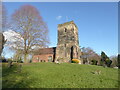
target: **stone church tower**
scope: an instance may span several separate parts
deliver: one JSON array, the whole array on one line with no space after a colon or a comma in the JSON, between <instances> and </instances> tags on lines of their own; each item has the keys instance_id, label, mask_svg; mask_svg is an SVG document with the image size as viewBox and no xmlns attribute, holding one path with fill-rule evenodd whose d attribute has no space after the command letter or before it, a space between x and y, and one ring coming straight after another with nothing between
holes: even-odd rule
<instances>
[{"instance_id":1,"label":"stone church tower","mask_svg":"<svg viewBox=\"0 0 120 90\"><path fill-rule=\"evenodd\" d=\"M77 27L73 21L69 21L71 22L67 22L63 24L59 24L58 27L58 41L56 51L56 59L55 59L56 61L65 62L71 62L72 59L79 59L80 61L81 52L79 46L78 32L78 28Z\"/></svg>"}]
</instances>

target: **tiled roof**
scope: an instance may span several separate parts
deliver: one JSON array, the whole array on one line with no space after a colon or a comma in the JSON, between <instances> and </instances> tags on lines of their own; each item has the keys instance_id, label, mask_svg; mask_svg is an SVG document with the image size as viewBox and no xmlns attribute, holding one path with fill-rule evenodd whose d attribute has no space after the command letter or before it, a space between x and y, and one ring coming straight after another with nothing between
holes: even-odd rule
<instances>
[{"instance_id":1,"label":"tiled roof","mask_svg":"<svg viewBox=\"0 0 120 90\"><path fill-rule=\"evenodd\" d=\"M55 54L56 47L51 47L53 48L42 48L34 52L34 55L38 55L47 54Z\"/></svg>"}]
</instances>

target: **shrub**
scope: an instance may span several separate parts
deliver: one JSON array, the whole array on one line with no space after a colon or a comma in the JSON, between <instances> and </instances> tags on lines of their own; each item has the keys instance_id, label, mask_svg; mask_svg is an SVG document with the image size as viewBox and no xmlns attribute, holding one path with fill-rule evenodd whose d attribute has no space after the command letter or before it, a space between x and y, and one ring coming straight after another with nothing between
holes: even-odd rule
<instances>
[{"instance_id":1,"label":"shrub","mask_svg":"<svg viewBox=\"0 0 120 90\"><path fill-rule=\"evenodd\" d=\"M2 62L7 62L7 60L5 59L3 59Z\"/></svg>"},{"instance_id":2,"label":"shrub","mask_svg":"<svg viewBox=\"0 0 120 90\"><path fill-rule=\"evenodd\" d=\"M90 61L93 62L90 64L94 65L97 65L97 62L99 61L95 60Z\"/></svg>"},{"instance_id":3,"label":"shrub","mask_svg":"<svg viewBox=\"0 0 120 90\"><path fill-rule=\"evenodd\" d=\"M72 63L80 63L80 60L78 59L72 59Z\"/></svg>"},{"instance_id":4,"label":"shrub","mask_svg":"<svg viewBox=\"0 0 120 90\"><path fill-rule=\"evenodd\" d=\"M106 59L106 63L107 67L110 67L112 62L112 61L108 59L107 61Z\"/></svg>"}]
</instances>

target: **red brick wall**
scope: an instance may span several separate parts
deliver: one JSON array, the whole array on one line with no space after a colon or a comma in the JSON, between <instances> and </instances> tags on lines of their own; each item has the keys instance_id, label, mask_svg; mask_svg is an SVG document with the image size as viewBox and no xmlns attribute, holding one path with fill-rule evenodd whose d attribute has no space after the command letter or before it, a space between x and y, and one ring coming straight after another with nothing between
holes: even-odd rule
<instances>
[{"instance_id":1,"label":"red brick wall","mask_svg":"<svg viewBox=\"0 0 120 90\"><path fill-rule=\"evenodd\" d=\"M34 55L32 61L33 62L42 62L40 61L44 62L48 62L48 57L51 56L52 56L52 62L53 60L53 54L44 54L40 55Z\"/></svg>"}]
</instances>

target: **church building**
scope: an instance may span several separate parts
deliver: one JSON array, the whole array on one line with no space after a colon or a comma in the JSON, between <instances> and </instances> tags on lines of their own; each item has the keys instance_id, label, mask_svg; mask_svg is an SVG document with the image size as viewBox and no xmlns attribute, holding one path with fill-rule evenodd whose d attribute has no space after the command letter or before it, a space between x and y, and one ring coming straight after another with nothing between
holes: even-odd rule
<instances>
[{"instance_id":1,"label":"church building","mask_svg":"<svg viewBox=\"0 0 120 90\"><path fill-rule=\"evenodd\" d=\"M68 22L62 24L58 24L58 40L57 47L47 48L42 48L37 51L37 53L34 53L33 60L33 62L53 62L57 61L62 62L71 62L72 59L78 59L80 60L81 53L79 45L78 33L78 29L74 22L72 21Z\"/></svg>"}]
</instances>

